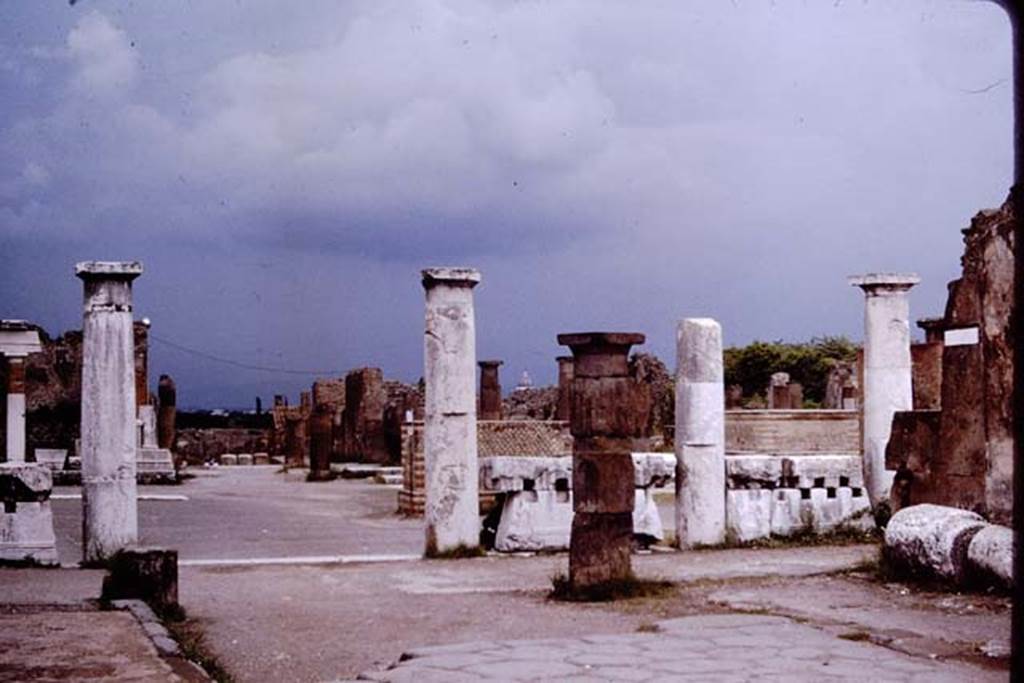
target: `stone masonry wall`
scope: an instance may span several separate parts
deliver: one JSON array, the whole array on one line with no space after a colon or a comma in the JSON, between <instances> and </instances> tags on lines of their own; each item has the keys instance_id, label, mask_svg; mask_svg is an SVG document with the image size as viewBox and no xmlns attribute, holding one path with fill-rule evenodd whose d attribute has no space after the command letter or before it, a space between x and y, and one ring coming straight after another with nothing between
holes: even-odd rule
<instances>
[{"instance_id":1,"label":"stone masonry wall","mask_svg":"<svg viewBox=\"0 0 1024 683\"><path fill-rule=\"evenodd\" d=\"M797 453L803 452L860 453L860 425L858 412L850 410L728 410L725 418L726 452Z\"/></svg>"}]
</instances>

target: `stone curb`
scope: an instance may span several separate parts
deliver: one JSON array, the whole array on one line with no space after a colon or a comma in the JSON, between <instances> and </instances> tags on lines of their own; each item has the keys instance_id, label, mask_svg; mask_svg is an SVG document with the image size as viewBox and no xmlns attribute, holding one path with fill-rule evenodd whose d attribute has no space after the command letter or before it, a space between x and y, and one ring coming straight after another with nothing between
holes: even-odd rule
<instances>
[{"instance_id":1,"label":"stone curb","mask_svg":"<svg viewBox=\"0 0 1024 683\"><path fill-rule=\"evenodd\" d=\"M156 648L160 657L166 660L171 659L185 663L194 673L194 680L208 681L212 680L203 668L196 663L186 658L182 652L179 645L170 634L162 622L149 606L143 601L134 599L112 600L111 605L115 610L129 611L139 623L146 635Z\"/></svg>"}]
</instances>

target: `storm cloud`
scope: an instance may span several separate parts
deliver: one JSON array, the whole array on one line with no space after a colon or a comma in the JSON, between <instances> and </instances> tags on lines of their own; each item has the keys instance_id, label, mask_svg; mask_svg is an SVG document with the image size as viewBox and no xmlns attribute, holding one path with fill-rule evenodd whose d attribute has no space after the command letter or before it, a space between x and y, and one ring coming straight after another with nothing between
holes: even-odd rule
<instances>
[{"instance_id":1,"label":"storm cloud","mask_svg":"<svg viewBox=\"0 0 1024 683\"><path fill-rule=\"evenodd\" d=\"M70 273L74 260L141 259L148 270L136 283L137 314L151 318L155 337L245 364L325 372L374 363L391 376L413 381L420 375L422 320L419 268L439 264L472 265L484 271L477 293L480 355L506 359L506 387L525 369L541 382L553 380L556 332L599 327L644 331L651 351L671 359L674 321L683 316L708 315L721 319L728 343L829 334L860 335L860 299L844 275L872 270L914 270L924 277L912 300L914 316L940 313L947 280L957 276L961 229L978 209L1001 204L1013 175L1010 28L999 8L984 2L468 2L450 1L163 4L93 1L9 4L0 33L0 245L6 258L0 277L1 316L34 319L53 333L80 325L79 284ZM155 342L151 370L175 375L184 405L246 405L254 394L294 393L312 377L234 368Z\"/></svg>"}]
</instances>

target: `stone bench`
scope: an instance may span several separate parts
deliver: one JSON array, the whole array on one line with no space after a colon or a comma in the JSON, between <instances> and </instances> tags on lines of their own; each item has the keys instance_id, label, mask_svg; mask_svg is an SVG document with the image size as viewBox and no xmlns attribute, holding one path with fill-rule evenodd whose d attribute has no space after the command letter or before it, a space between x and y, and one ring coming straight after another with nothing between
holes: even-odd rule
<instances>
[{"instance_id":1,"label":"stone bench","mask_svg":"<svg viewBox=\"0 0 1024 683\"><path fill-rule=\"evenodd\" d=\"M0 539L0 563L45 565L50 566L58 564L52 513L49 499L52 491L52 474L46 466L36 463L0 463Z\"/></svg>"},{"instance_id":2,"label":"stone bench","mask_svg":"<svg viewBox=\"0 0 1024 683\"><path fill-rule=\"evenodd\" d=\"M480 490L506 494L495 538L495 549L504 552L538 550L563 550L569 547L573 516L572 483L572 456L492 456L479 459ZM667 486L674 481L675 457L672 453L633 453L636 495L633 516L634 533L643 544L664 539L663 528L654 498L654 489Z\"/></svg>"},{"instance_id":3,"label":"stone bench","mask_svg":"<svg viewBox=\"0 0 1024 683\"><path fill-rule=\"evenodd\" d=\"M804 533L823 534L838 530L867 531L874 528L870 504L864 487L861 458L855 454L808 454L804 455L745 454L726 456L726 514L727 536L733 542L746 542L773 536L787 537Z\"/></svg>"}]
</instances>

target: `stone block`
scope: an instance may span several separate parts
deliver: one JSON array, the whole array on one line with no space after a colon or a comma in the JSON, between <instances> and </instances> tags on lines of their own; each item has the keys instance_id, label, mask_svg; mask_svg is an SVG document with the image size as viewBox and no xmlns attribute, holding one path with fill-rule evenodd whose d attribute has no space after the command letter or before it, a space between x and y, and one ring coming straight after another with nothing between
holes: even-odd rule
<instances>
[{"instance_id":1,"label":"stone block","mask_svg":"<svg viewBox=\"0 0 1024 683\"><path fill-rule=\"evenodd\" d=\"M893 565L911 573L962 584L966 576L968 548L975 535L987 524L979 514L965 510L929 504L922 504L908 507L896 512L889 521L885 531L884 552L887 558Z\"/></svg>"},{"instance_id":2,"label":"stone block","mask_svg":"<svg viewBox=\"0 0 1024 683\"><path fill-rule=\"evenodd\" d=\"M224 466L233 466L238 464L238 459L237 454L229 453L225 453L220 456L220 464Z\"/></svg>"},{"instance_id":3,"label":"stone block","mask_svg":"<svg viewBox=\"0 0 1024 683\"><path fill-rule=\"evenodd\" d=\"M633 511L633 535L639 538L642 545L647 545L664 540L664 530L655 498L653 487L635 488L635 503Z\"/></svg>"},{"instance_id":4,"label":"stone block","mask_svg":"<svg viewBox=\"0 0 1024 683\"><path fill-rule=\"evenodd\" d=\"M254 461L252 453L241 453L237 455L237 464L241 466L252 466Z\"/></svg>"},{"instance_id":5,"label":"stone block","mask_svg":"<svg viewBox=\"0 0 1024 683\"><path fill-rule=\"evenodd\" d=\"M801 455L787 456L783 458L783 485L787 488L830 488L847 487L864 488L863 469L860 456L851 455Z\"/></svg>"},{"instance_id":6,"label":"stone block","mask_svg":"<svg viewBox=\"0 0 1024 683\"><path fill-rule=\"evenodd\" d=\"M626 513L631 516L635 501L634 491L635 471L631 452L575 452L573 458L573 487L575 512L580 513L608 513L615 514Z\"/></svg>"},{"instance_id":7,"label":"stone block","mask_svg":"<svg viewBox=\"0 0 1024 683\"><path fill-rule=\"evenodd\" d=\"M726 455L725 459L726 469L726 484L728 489L774 489L782 486L783 470L783 458L773 455Z\"/></svg>"},{"instance_id":8,"label":"stone block","mask_svg":"<svg viewBox=\"0 0 1024 683\"><path fill-rule=\"evenodd\" d=\"M479 459L480 477L480 490L510 492L529 490L567 490L571 489L572 471L572 456L550 457L533 457L493 456Z\"/></svg>"},{"instance_id":9,"label":"stone block","mask_svg":"<svg viewBox=\"0 0 1024 683\"><path fill-rule=\"evenodd\" d=\"M978 531L970 541L967 552L969 579L972 583L983 585L993 584L1005 589L1013 589L1013 530L1007 527L996 525L989 525Z\"/></svg>"},{"instance_id":10,"label":"stone block","mask_svg":"<svg viewBox=\"0 0 1024 683\"><path fill-rule=\"evenodd\" d=\"M569 548L573 514L570 491L540 490L524 491L520 490L507 494L495 538L495 549L502 552L549 550L564 550Z\"/></svg>"},{"instance_id":11,"label":"stone block","mask_svg":"<svg viewBox=\"0 0 1024 683\"><path fill-rule=\"evenodd\" d=\"M634 468L634 484L637 488L664 487L674 482L677 460L674 453L649 452L651 453L632 453Z\"/></svg>"},{"instance_id":12,"label":"stone block","mask_svg":"<svg viewBox=\"0 0 1024 683\"><path fill-rule=\"evenodd\" d=\"M5 500L0 512L0 564L8 563L53 566L58 564L58 560L50 501L44 499L36 502L16 501Z\"/></svg>"},{"instance_id":13,"label":"stone block","mask_svg":"<svg viewBox=\"0 0 1024 683\"><path fill-rule=\"evenodd\" d=\"M802 492L798 489L777 489L772 492L770 531L773 536L787 537L801 533L808 528L808 521L802 517Z\"/></svg>"},{"instance_id":14,"label":"stone block","mask_svg":"<svg viewBox=\"0 0 1024 683\"><path fill-rule=\"evenodd\" d=\"M56 449L36 448L35 453L36 463L47 467L52 471L64 469L65 462L67 458L67 449Z\"/></svg>"},{"instance_id":15,"label":"stone block","mask_svg":"<svg viewBox=\"0 0 1024 683\"><path fill-rule=\"evenodd\" d=\"M52 488L52 475L50 469L37 463L13 462L11 463L0 463L0 501L6 502L21 501L40 501L48 499Z\"/></svg>"},{"instance_id":16,"label":"stone block","mask_svg":"<svg viewBox=\"0 0 1024 683\"><path fill-rule=\"evenodd\" d=\"M633 530L632 511L616 514L577 512L573 517L570 548L570 575L575 585L593 585L615 580L623 580L631 575L630 560Z\"/></svg>"},{"instance_id":17,"label":"stone block","mask_svg":"<svg viewBox=\"0 0 1024 683\"><path fill-rule=\"evenodd\" d=\"M749 490L726 490L726 538L732 542L746 542L769 537L771 532L771 520L773 492L769 490L747 489Z\"/></svg>"},{"instance_id":18,"label":"stone block","mask_svg":"<svg viewBox=\"0 0 1024 683\"><path fill-rule=\"evenodd\" d=\"M137 599L145 602L159 614L178 606L178 558L177 551L160 548L133 548L120 551L109 559L108 572L103 581L102 592L102 599L109 600Z\"/></svg>"},{"instance_id":19,"label":"stone block","mask_svg":"<svg viewBox=\"0 0 1024 683\"><path fill-rule=\"evenodd\" d=\"M266 465L270 464L270 458L269 453L265 452L258 452L253 454L253 465Z\"/></svg>"}]
</instances>

